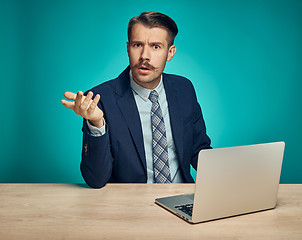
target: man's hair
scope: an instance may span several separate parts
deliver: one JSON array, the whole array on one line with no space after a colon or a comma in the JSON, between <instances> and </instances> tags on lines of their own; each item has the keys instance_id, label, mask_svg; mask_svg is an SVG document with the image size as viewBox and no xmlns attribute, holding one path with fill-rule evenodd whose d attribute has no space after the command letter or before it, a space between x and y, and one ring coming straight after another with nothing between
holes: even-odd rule
<instances>
[{"instance_id":1,"label":"man's hair","mask_svg":"<svg viewBox=\"0 0 302 240\"><path fill-rule=\"evenodd\" d=\"M160 27L165 29L168 31L169 39L167 40L169 46L173 46L174 40L178 32L178 29L176 23L168 16L164 14L157 12L143 12L140 16L136 16L130 19L129 23L128 24L128 41L130 42L132 31L133 26L138 23L143 24L143 25L151 28L154 27Z\"/></svg>"}]
</instances>

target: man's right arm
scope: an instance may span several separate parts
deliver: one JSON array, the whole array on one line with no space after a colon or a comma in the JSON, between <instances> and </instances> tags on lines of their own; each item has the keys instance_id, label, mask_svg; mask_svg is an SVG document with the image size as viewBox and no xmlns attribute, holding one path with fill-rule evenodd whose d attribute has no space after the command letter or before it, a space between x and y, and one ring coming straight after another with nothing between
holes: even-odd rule
<instances>
[{"instance_id":1,"label":"man's right arm","mask_svg":"<svg viewBox=\"0 0 302 240\"><path fill-rule=\"evenodd\" d=\"M88 121L84 118L83 129L83 145L81 167L81 172L83 177L85 181L90 187L95 188L100 188L104 187L111 177L113 160L112 155L110 149L110 143L108 131L106 130L104 135L100 136L96 136L92 135L89 128L87 123Z\"/></svg>"},{"instance_id":2,"label":"man's right arm","mask_svg":"<svg viewBox=\"0 0 302 240\"><path fill-rule=\"evenodd\" d=\"M67 99L72 101L61 100L62 104L67 108L71 109L78 115L84 118L83 129L83 146L81 168L82 175L86 183L93 188L101 188L107 183L111 176L113 159L110 150L110 143L108 133L104 132L103 136L98 136L98 134L93 134L89 128L89 123L97 128L102 129L106 128L102 110L99 104L100 96L98 93L92 101L93 94L90 90L85 97L81 91L80 91L76 94L67 91L64 95Z\"/></svg>"},{"instance_id":3,"label":"man's right arm","mask_svg":"<svg viewBox=\"0 0 302 240\"><path fill-rule=\"evenodd\" d=\"M106 126L105 119L102 121L104 121L104 125L100 128L98 128L93 125L88 121L87 122L88 129L90 130L90 134L95 137L103 136L106 132Z\"/></svg>"}]
</instances>

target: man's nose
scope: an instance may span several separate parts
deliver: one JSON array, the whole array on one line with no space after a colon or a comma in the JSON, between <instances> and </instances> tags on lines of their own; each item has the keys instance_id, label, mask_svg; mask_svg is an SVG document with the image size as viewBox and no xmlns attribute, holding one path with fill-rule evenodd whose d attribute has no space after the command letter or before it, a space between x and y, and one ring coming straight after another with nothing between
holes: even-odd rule
<instances>
[{"instance_id":1,"label":"man's nose","mask_svg":"<svg viewBox=\"0 0 302 240\"><path fill-rule=\"evenodd\" d=\"M150 60L150 51L148 47L149 46L144 46L142 49L141 55L141 59L144 60Z\"/></svg>"}]
</instances>

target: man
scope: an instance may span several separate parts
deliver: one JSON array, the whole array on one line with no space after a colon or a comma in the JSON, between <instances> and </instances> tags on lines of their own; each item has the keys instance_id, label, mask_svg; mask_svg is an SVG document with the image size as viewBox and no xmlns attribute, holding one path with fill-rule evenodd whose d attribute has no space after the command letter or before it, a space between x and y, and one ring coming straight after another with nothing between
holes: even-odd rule
<instances>
[{"instance_id":1,"label":"man","mask_svg":"<svg viewBox=\"0 0 302 240\"><path fill-rule=\"evenodd\" d=\"M82 92L74 93L67 92L63 95L72 102L62 100L62 104L84 118L83 129L83 146L81 170L84 179L88 185L94 188L101 188L108 182L131 183L171 183L194 182L190 172L190 163L196 170L198 153L201 149L210 148L210 140L206 133L205 125L200 107L197 101L194 89L190 81L183 77L163 73L167 61L172 59L176 51L176 47L173 43L178 31L176 24L171 18L163 14L154 12L146 12L131 19L128 26L128 36L127 49L130 65L117 78L94 87L84 96Z\"/></svg>"}]
</instances>

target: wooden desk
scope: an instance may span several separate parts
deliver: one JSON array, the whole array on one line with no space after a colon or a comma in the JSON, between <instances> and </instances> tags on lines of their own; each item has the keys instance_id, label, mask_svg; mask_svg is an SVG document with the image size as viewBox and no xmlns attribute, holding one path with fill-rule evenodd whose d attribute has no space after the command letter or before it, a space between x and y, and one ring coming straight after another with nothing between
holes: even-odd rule
<instances>
[{"instance_id":1,"label":"wooden desk","mask_svg":"<svg viewBox=\"0 0 302 240\"><path fill-rule=\"evenodd\" d=\"M193 225L186 222L153 203L155 198L176 194L189 193L193 192L195 186L191 184L174 184L166 185L144 184L109 184L104 188L98 190L87 188L83 185L59 184L0 184L0 240L12 240L19 239L25 240L86 239L141 239L145 240L150 239L154 240L169 239L199 239L222 239L226 240L233 239L279 239L302 240L302 185L280 185L277 209Z\"/></svg>"}]
</instances>

